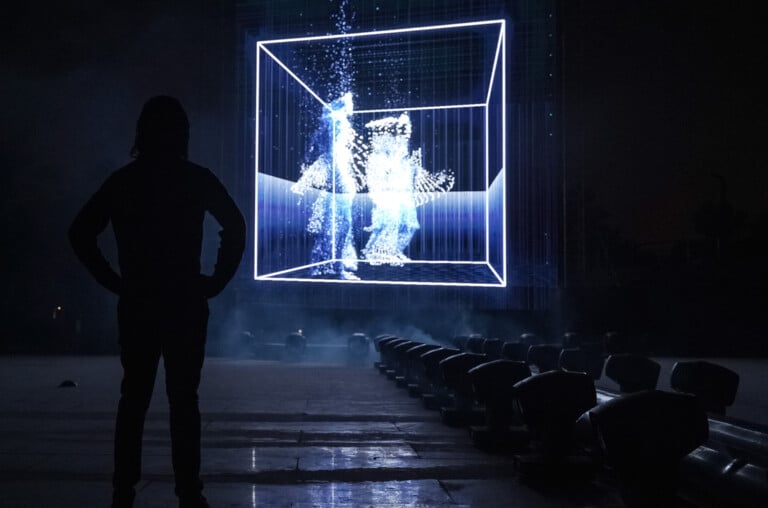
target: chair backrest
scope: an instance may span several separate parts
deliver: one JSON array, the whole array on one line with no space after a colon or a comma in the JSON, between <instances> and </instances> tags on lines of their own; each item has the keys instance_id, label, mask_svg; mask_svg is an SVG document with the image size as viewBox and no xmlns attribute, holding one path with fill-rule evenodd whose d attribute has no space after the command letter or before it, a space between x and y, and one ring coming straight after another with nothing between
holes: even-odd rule
<instances>
[{"instance_id":1,"label":"chair backrest","mask_svg":"<svg viewBox=\"0 0 768 508\"><path fill-rule=\"evenodd\" d=\"M420 381L420 378L425 377L425 371L421 357L424 353L440 348L441 346L434 344L418 344L406 350L406 357L405 361L406 367L406 375L409 379L409 381Z\"/></svg>"},{"instance_id":2,"label":"chair backrest","mask_svg":"<svg viewBox=\"0 0 768 508\"><path fill-rule=\"evenodd\" d=\"M446 358L461 353L461 350L450 348L439 348L427 352L421 355L421 360L423 364L425 376L430 382L442 385L444 384L441 371L439 367L439 363Z\"/></svg>"},{"instance_id":3,"label":"chair backrest","mask_svg":"<svg viewBox=\"0 0 768 508\"><path fill-rule=\"evenodd\" d=\"M466 398L473 398L474 394L472 386L472 380L469 374L471 369L489 361L487 355L472 353L462 353L457 355L451 356L440 361L439 366L446 386L458 394Z\"/></svg>"},{"instance_id":4,"label":"chair backrest","mask_svg":"<svg viewBox=\"0 0 768 508\"><path fill-rule=\"evenodd\" d=\"M452 347L462 351L466 351L466 344L470 336L462 335L452 337L451 342Z\"/></svg>"},{"instance_id":5,"label":"chair backrest","mask_svg":"<svg viewBox=\"0 0 768 508\"><path fill-rule=\"evenodd\" d=\"M589 418L603 450L607 463L613 467L626 468L644 468L660 466L666 463L675 463L702 444L708 439L708 420L706 414L694 395L654 390L646 390L617 397L589 411Z\"/></svg>"},{"instance_id":6,"label":"chair backrest","mask_svg":"<svg viewBox=\"0 0 768 508\"><path fill-rule=\"evenodd\" d=\"M559 357L561 348L557 346L549 344L540 344L538 345L532 345L528 348L527 357L527 362L536 366L540 373L559 369Z\"/></svg>"},{"instance_id":7,"label":"chair backrest","mask_svg":"<svg viewBox=\"0 0 768 508\"><path fill-rule=\"evenodd\" d=\"M394 335L388 334L381 334L377 336L376 336L373 342L376 351L380 353L380 343L384 341L384 340L396 338Z\"/></svg>"},{"instance_id":8,"label":"chair backrest","mask_svg":"<svg viewBox=\"0 0 768 508\"><path fill-rule=\"evenodd\" d=\"M670 381L672 387L675 391L693 394L699 398L706 411L725 415L725 408L733 404L737 393L740 378L736 372L717 364L705 361L682 361L676 363L672 369Z\"/></svg>"},{"instance_id":9,"label":"chair backrest","mask_svg":"<svg viewBox=\"0 0 768 508\"><path fill-rule=\"evenodd\" d=\"M501 359L497 359L477 366L469 370L468 373L471 379L475 398L480 403L511 403L514 396L514 384L530 376L531 372L529 366L524 362Z\"/></svg>"},{"instance_id":10,"label":"chair backrest","mask_svg":"<svg viewBox=\"0 0 768 508\"><path fill-rule=\"evenodd\" d=\"M529 345L519 342L507 342L502 345L501 355L503 359L527 362L527 353Z\"/></svg>"},{"instance_id":11,"label":"chair backrest","mask_svg":"<svg viewBox=\"0 0 768 508\"><path fill-rule=\"evenodd\" d=\"M395 345L392 349L392 355L394 363L394 367L400 369L404 367L406 358L406 353L409 349L413 347L422 344L413 340L408 340Z\"/></svg>"},{"instance_id":12,"label":"chair backrest","mask_svg":"<svg viewBox=\"0 0 768 508\"><path fill-rule=\"evenodd\" d=\"M564 370L571 371L582 372L586 373L596 380L600 378L603 370L603 357L599 351L582 346L578 348L568 348L561 351L559 359L559 368Z\"/></svg>"},{"instance_id":13,"label":"chair backrest","mask_svg":"<svg viewBox=\"0 0 768 508\"><path fill-rule=\"evenodd\" d=\"M417 362L421 363L419 358L425 353L437 349L441 348L441 346L436 344L416 344L410 348L406 351L406 355L409 363L413 364L413 363Z\"/></svg>"},{"instance_id":14,"label":"chair backrest","mask_svg":"<svg viewBox=\"0 0 768 508\"><path fill-rule=\"evenodd\" d=\"M390 337L379 342L379 348L382 353L386 353L391 350L394 346L407 340L407 339L400 337Z\"/></svg>"},{"instance_id":15,"label":"chair backrest","mask_svg":"<svg viewBox=\"0 0 768 508\"><path fill-rule=\"evenodd\" d=\"M574 424L581 414L596 405L596 393L593 379L584 373L555 370L531 376L514 384L516 399L523 421L542 444L545 454L556 455L566 453L572 444Z\"/></svg>"},{"instance_id":16,"label":"chair backrest","mask_svg":"<svg viewBox=\"0 0 768 508\"><path fill-rule=\"evenodd\" d=\"M630 393L638 391L655 389L658 381L660 370L660 365L651 359L642 355L630 353L623 353L609 356L605 363L605 376L619 384L621 393Z\"/></svg>"},{"instance_id":17,"label":"chair backrest","mask_svg":"<svg viewBox=\"0 0 768 508\"><path fill-rule=\"evenodd\" d=\"M535 426L541 421L556 418L562 418L574 423L581 414L595 406L596 402L596 393L593 380L583 373L556 370L534 375L524 379L515 384L516 395L520 403L520 408L527 422L531 422Z\"/></svg>"},{"instance_id":18,"label":"chair backrest","mask_svg":"<svg viewBox=\"0 0 768 508\"><path fill-rule=\"evenodd\" d=\"M466 342L465 347L465 352L471 353L482 354L482 349L485 338L478 336L470 336Z\"/></svg>"},{"instance_id":19,"label":"chair backrest","mask_svg":"<svg viewBox=\"0 0 768 508\"><path fill-rule=\"evenodd\" d=\"M495 338L488 338L484 340L482 345L481 352L487 355L492 359L497 359L501 358L501 353L504 343L501 339Z\"/></svg>"},{"instance_id":20,"label":"chair backrest","mask_svg":"<svg viewBox=\"0 0 768 508\"><path fill-rule=\"evenodd\" d=\"M616 473L620 481L620 492L626 506L677 506L678 470L681 459L708 440L708 417L699 402L694 395L654 390L646 390L620 396L590 410L587 414L596 442L606 462Z\"/></svg>"}]
</instances>

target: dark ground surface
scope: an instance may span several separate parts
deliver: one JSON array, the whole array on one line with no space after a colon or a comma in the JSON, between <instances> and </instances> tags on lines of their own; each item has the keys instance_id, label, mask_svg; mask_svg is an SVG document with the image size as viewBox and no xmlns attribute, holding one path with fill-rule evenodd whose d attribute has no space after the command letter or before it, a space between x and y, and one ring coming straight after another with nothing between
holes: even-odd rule
<instances>
[{"instance_id":1,"label":"dark ground surface","mask_svg":"<svg viewBox=\"0 0 768 508\"><path fill-rule=\"evenodd\" d=\"M536 490L521 483L510 455L488 453L475 449L466 430L443 426L437 412L429 411L371 367L324 364L294 364L243 359L207 358L200 393L203 416L203 470L206 492L213 507L291 506L300 507L416 506L547 507L622 507L615 489L599 481L579 490ZM121 372L118 357L5 357L0 362L0 508L96 507L109 505L113 422ZM146 427L143 477L135 505L139 508L175 506L171 466L166 404L161 369ZM766 423L767 396L761 388L766 372L762 362L738 361L736 366L725 360L721 363L738 368L743 378L733 416ZM65 378L78 382L77 388L58 388ZM672 364L663 359L662 378L667 379Z\"/></svg>"}]
</instances>

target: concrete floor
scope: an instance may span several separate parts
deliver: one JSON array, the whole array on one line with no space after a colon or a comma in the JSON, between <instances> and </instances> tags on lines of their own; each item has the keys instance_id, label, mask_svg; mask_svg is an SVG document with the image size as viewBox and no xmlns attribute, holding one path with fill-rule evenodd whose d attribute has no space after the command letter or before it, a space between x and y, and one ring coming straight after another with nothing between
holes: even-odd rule
<instances>
[{"instance_id":1,"label":"concrete floor","mask_svg":"<svg viewBox=\"0 0 768 508\"><path fill-rule=\"evenodd\" d=\"M200 392L203 415L203 471L206 494L213 507L401 507L405 506L550 507L621 507L616 491L597 482L577 490L535 490L520 483L510 456L482 452L473 447L466 430L443 426L437 413L429 411L372 368L372 360L361 366L288 364L277 362L207 358ZM0 508L108 507L110 498L112 430L121 370L117 357L1 357L0 362ZM171 472L167 412L161 372L146 426L143 476L135 505L140 508L176 506ZM59 383L67 378L79 383L76 388L58 388Z\"/></svg>"}]
</instances>

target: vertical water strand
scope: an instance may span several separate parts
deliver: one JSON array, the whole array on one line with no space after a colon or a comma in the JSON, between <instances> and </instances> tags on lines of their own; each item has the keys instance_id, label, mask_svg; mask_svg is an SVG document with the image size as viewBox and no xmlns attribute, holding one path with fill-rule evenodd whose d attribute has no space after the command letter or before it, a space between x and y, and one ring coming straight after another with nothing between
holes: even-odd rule
<instances>
[{"instance_id":1,"label":"vertical water strand","mask_svg":"<svg viewBox=\"0 0 768 508\"><path fill-rule=\"evenodd\" d=\"M296 126L298 122L296 103L297 86L294 80L289 80L286 85L286 128L286 144L283 148L285 154L281 174L282 178L287 180L295 163L296 131ZM291 222L291 214L294 213L296 208L290 200L284 199L281 191L282 215L282 225L281 258L288 262L287 266L293 266L290 256L295 247L293 235L291 235L290 226ZM288 128L289 124L293 128Z\"/></svg>"},{"instance_id":2,"label":"vertical water strand","mask_svg":"<svg viewBox=\"0 0 768 508\"><path fill-rule=\"evenodd\" d=\"M282 137L284 144L278 147L281 157L281 163L278 170L281 177L284 178L288 171L290 151L289 149L292 143L292 130L288 128L291 123L289 119L293 118L293 112L290 107L289 97L291 96L291 80L286 79L283 73L283 83L280 89L284 91L281 98L282 102L279 113L284 133ZM281 195L278 203L281 217L280 224L282 228L279 238L279 244L281 251L278 252L278 258L285 260L288 249L288 232L287 228L288 222L288 207L292 205L287 199L283 199Z\"/></svg>"},{"instance_id":3,"label":"vertical water strand","mask_svg":"<svg viewBox=\"0 0 768 508\"><path fill-rule=\"evenodd\" d=\"M443 132L442 149L443 147L443 161L446 162L450 161L449 154L449 135L448 110L446 109L442 109L440 114L442 115L442 123L444 127ZM454 220L453 224L459 227L453 231L461 231L462 223L459 207L455 210L459 213L454 216ZM459 236L457 244L457 254L459 260L461 257L461 242ZM447 80L444 80L445 85L447 89ZM446 249L444 252L451 252Z\"/></svg>"},{"instance_id":4,"label":"vertical water strand","mask_svg":"<svg viewBox=\"0 0 768 508\"><path fill-rule=\"evenodd\" d=\"M441 252L451 252L445 249L449 248L451 230L449 226L455 219L452 214L454 210L449 202L442 209L440 220L442 226L437 244L433 249L432 253L433 259L438 259ZM436 110L430 111L430 126L432 133L432 144L431 148L433 156L433 160L444 162L441 158L440 133L437 127L439 123L437 116L440 113Z\"/></svg>"},{"instance_id":5,"label":"vertical water strand","mask_svg":"<svg viewBox=\"0 0 768 508\"><path fill-rule=\"evenodd\" d=\"M453 121L453 127L451 130L451 136L449 144L452 158L462 166L462 171L469 172L470 179L472 176L471 168L466 166L459 155L461 148L461 136L459 135L461 131L461 108L445 110L446 116L451 116ZM472 230L471 226L472 214L467 214L465 208L465 212L462 217L460 223L463 230L458 233L459 239L459 259L466 258L468 254L468 250L471 246ZM469 204L473 203L470 199Z\"/></svg>"},{"instance_id":6,"label":"vertical water strand","mask_svg":"<svg viewBox=\"0 0 768 508\"><path fill-rule=\"evenodd\" d=\"M300 126L301 134L303 138L302 153L296 154L301 173L298 177L299 181L303 176L305 165L311 163L310 154L314 150L312 135L318 128L317 118L309 113L318 107L317 101L307 93L302 93L300 101L302 111L307 112L303 122ZM311 235L307 234L305 226L312 214L311 195L315 190L309 187L304 194L299 198L298 215L295 226L301 245L301 256L298 260L298 264L303 265L310 259L313 242ZM320 74L320 67L318 63L318 56L316 51L307 51L304 61L304 68L307 86L314 91L318 88L314 77Z\"/></svg>"},{"instance_id":7,"label":"vertical water strand","mask_svg":"<svg viewBox=\"0 0 768 508\"><path fill-rule=\"evenodd\" d=\"M491 169L489 160L490 156L489 150L491 131L489 110L490 104L490 99L483 111L484 115L483 122L483 137L482 141L484 145L484 157L482 170L484 174L485 188L483 195L483 219L484 229L483 233L485 248L485 261L487 264L490 260L489 252L490 250L490 208L489 203L490 191L490 173ZM493 82L488 85L493 87Z\"/></svg>"},{"instance_id":8,"label":"vertical water strand","mask_svg":"<svg viewBox=\"0 0 768 508\"><path fill-rule=\"evenodd\" d=\"M332 93L329 102L337 99L348 93L352 93L351 43L349 37L338 38L331 48L331 78L334 84L329 87ZM332 176L331 192L332 242L331 247L334 258L343 256L342 249L338 246L337 229L340 225L339 221L344 219L339 217L337 207L337 173L336 169L341 162L336 160L337 150L334 145L331 150L333 171ZM348 0L341 0L336 14L332 16L334 20L337 33L345 34L350 32L351 26ZM334 144L339 137L339 127L334 120L332 127L332 143ZM343 189L344 192L349 192L349 189Z\"/></svg>"},{"instance_id":9,"label":"vertical water strand","mask_svg":"<svg viewBox=\"0 0 768 508\"><path fill-rule=\"evenodd\" d=\"M440 243L440 239L445 237L445 233L448 221L448 205L445 205L440 213L440 217L437 217L437 213L434 214L434 220L438 220L438 225L441 227L433 229L435 232L432 236L432 249L430 253L430 259L435 259L435 253L437 250ZM430 138L432 159L434 160L435 156L435 142L437 139L437 134L435 131L435 112L430 113L432 114L426 113L428 120L425 124L432 135Z\"/></svg>"},{"instance_id":10,"label":"vertical water strand","mask_svg":"<svg viewBox=\"0 0 768 508\"><path fill-rule=\"evenodd\" d=\"M263 87L268 94L264 101L261 114L257 121L263 120L263 125L261 131L263 136L262 153L261 157L264 163L263 171L272 166L272 106L274 99L274 87ZM260 187L262 194L260 201L260 220L261 230L256 234L260 234L267 229L264 225L270 224L269 210L267 205L272 199L266 178L263 178ZM268 266L265 266L267 272L273 271L273 266L269 264L270 258L263 254L271 251L270 234L266 233L261 236L263 240L261 249L263 261ZM270 63L265 70L265 83L273 83L274 76L273 67L275 64L269 59L264 60ZM257 177L261 178L261 172Z\"/></svg>"}]
</instances>

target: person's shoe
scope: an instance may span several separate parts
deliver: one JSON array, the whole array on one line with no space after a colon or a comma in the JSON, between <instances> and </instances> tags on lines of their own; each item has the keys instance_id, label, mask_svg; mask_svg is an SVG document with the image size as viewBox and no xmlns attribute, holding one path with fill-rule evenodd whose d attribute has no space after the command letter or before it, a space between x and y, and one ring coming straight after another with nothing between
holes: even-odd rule
<instances>
[{"instance_id":1,"label":"person's shoe","mask_svg":"<svg viewBox=\"0 0 768 508\"><path fill-rule=\"evenodd\" d=\"M205 497L201 494L196 494L192 496L179 497L179 508L211 508Z\"/></svg>"}]
</instances>

